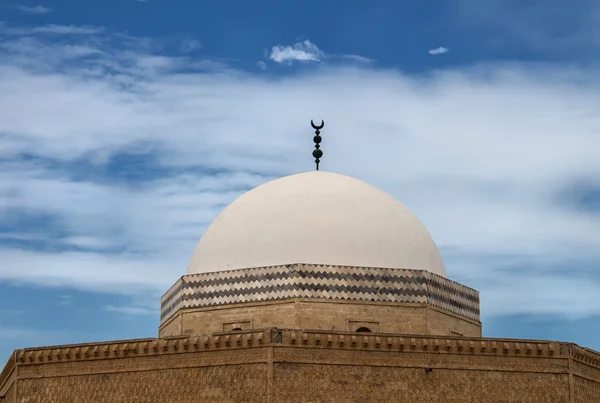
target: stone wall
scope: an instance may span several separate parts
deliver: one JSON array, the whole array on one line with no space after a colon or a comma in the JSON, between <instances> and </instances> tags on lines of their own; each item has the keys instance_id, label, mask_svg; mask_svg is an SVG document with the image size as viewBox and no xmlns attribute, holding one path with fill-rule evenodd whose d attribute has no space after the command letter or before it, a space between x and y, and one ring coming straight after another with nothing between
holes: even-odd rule
<instances>
[{"instance_id":1,"label":"stone wall","mask_svg":"<svg viewBox=\"0 0 600 403\"><path fill-rule=\"evenodd\" d=\"M600 382L597 382L576 376L574 378L574 398L573 403L591 403L600 401Z\"/></svg>"},{"instance_id":2,"label":"stone wall","mask_svg":"<svg viewBox=\"0 0 600 403\"><path fill-rule=\"evenodd\" d=\"M569 403L568 374L563 374L516 372L505 372L447 369L436 369L428 373L421 368L407 368L388 366L342 365L281 363L274 366L274 401L285 402L374 402L395 402L418 403L442 402L447 403L479 403L508 402L531 403ZM593 400L581 400L589 403Z\"/></svg>"},{"instance_id":3,"label":"stone wall","mask_svg":"<svg viewBox=\"0 0 600 403\"><path fill-rule=\"evenodd\" d=\"M159 328L159 337L164 337L175 336L184 334L181 324L182 320L182 312L180 311L173 316Z\"/></svg>"},{"instance_id":4,"label":"stone wall","mask_svg":"<svg viewBox=\"0 0 600 403\"><path fill-rule=\"evenodd\" d=\"M144 339L20 350L10 360L15 370L5 371L0 385L1 403L26 402L88 403L103 402L372 402L390 401L416 403L423 402L491 402L598 403L600 355L572 344L547 341L351 333L345 332L266 329L201 337L178 337L167 339Z\"/></svg>"},{"instance_id":5,"label":"stone wall","mask_svg":"<svg viewBox=\"0 0 600 403\"><path fill-rule=\"evenodd\" d=\"M131 402L142 403L173 402L184 403L211 402L265 402L266 396L267 364L249 364L178 368L159 370L146 368L146 360L137 360L128 372L115 368L113 372L101 374L87 373L83 375L36 377L19 380L20 401L47 403L68 403L72 402L91 403L101 402L112 403L127 403Z\"/></svg>"},{"instance_id":6,"label":"stone wall","mask_svg":"<svg viewBox=\"0 0 600 403\"><path fill-rule=\"evenodd\" d=\"M15 391L16 387L16 383L11 383L9 387L6 390L3 395L0 395L0 396L4 396L4 400L0 400L4 403L17 403Z\"/></svg>"},{"instance_id":7,"label":"stone wall","mask_svg":"<svg viewBox=\"0 0 600 403\"><path fill-rule=\"evenodd\" d=\"M292 299L281 301L274 301L232 304L228 305L181 310L159 329L159 337L179 335L195 335L218 332L230 331L236 328L246 330L272 327L302 329L312 329L346 331L355 331L359 327L367 327L374 332L404 334L460 335L470 337L481 337L481 323L425 304L396 303L356 301L340 301L322 300L314 299Z\"/></svg>"},{"instance_id":8,"label":"stone wall","mask_svg":"<svg viewBox=\"0 0 600 403\"><path fill-rule=\"evenodd\" d=\"M263 303L233 304L224 306L185 310L181 311L182 321L181 329L184 335L193 334L201 334L227 331L239 326L242 330L259 329L270 327L296 328L297 322L295 305L293 301L275 301ZM159 336L163 335L161 330Z\"/></svg>"},{"instance_id":9,"label":"stone wall","mask_svg":"<svg viewBox=\"0 0 600 403\"><path fill-rule=\"evenodd\" d=\"M0 402L5 403L13 403L15 400L15 394L17 374L16 363L16 356L14 352L9 359L9 360L1 373L0 372ZM4 400L1 399L4 396Z\"/></svg>"},{"instance_id":10,"label":"stone wall","mask_svg":"<svg viewBox=\"0 0 600 403\"><path fill-rule=\"evenodd\" d=\"M573 374L573 379L574 403L600 402L600 353L587 349L585 349L573 344L566 345L566 347L573 358L571 361L571 370Z\"/></svg>"},{"instance_id":11,"label":"stone wall","mask_svg":"<svg viewBox=\"0 0 600 403\"><path fill-rule=\"evenodd\" d=\"M482 326L480 322L469 321L459 316L443 310L430 307L428 307L426 315L426 329L425 334L434 335L449 335L471 337L482 337Z\"/></svg>"}]
</instances>

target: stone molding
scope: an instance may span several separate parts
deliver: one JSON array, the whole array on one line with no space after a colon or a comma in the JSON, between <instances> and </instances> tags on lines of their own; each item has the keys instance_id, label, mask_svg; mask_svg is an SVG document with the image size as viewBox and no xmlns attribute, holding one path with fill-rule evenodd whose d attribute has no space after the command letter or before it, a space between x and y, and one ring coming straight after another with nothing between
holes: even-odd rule
<instances>
[{"instance_id":1,"label":"stone molding","mask_svg":"<svg viewBox=\"0 0 600 403\"><path fill-rule=\"evenodd\" d=\"M582 347L572 343L569 343L570 351L570 356L575 360L581 363L600 369L600 352L597 352L588 348Z\"/></svg>"},{"instance_id":2,"label":"stone molding","mask_svg":"<svg viewBox=\"0 0 600 403\"><path fill-rule=\"evenodd\" d=\"M4 395L16 377L14 376L16 371L16 351L11 354L11 356L9 360L0 374L0 397Z\"/></svg>"},{"instance_id":3,"label":"stone molding","mask_svg":"<svg viewBox=\"0 0 600 403\"><path fill-rule=\"evenodd\" d=\"M182 276L161 298L161 325L166 323L178 310L240 303L281 300L295 298L313 298L339 300L427 304L479 322L479 292L444 277L422 270L304 264L284 265L195 274Z\"/></svg>"},{"instance_id":4,"label":"stone molding","mask_svg":"<svg viewBox=\"0 0 600 403\"><path fill-rule=\"evenodd\" d=\"M14 367L50 363L70 362L176 354L190 352L213 351L262 347L304 347L343 350L376 351L402 353L449 353L457 355L536 357L570 358L600 369L600 353L569 343L550 341L512 339L448 337L375 333L356 333L332 331L286 329L271 328L250 331L219 333L197 336L180 336L158 339L135 339L115 342L69 345L50 347L21 349L16 351L2 373L0 387Z\"/></svg>"}]
</instances>

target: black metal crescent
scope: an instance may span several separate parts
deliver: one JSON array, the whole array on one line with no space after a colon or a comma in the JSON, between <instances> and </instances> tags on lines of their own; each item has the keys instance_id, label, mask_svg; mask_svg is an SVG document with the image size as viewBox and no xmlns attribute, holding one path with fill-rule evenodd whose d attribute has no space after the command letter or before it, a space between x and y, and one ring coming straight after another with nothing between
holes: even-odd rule
<instances>
[{"instance_id":1,"label":"black metal crescent","mask_svg":"<svg viewBox=\"0 0 600 403\"><path fill-rule=\"evenodd\" d=\"M316 126L313 121L312 119L311 121L311 125L313 129L318 130L322 129L324 126L324 122L323 119L320 126Z\"/></svg>"}]
</instances>

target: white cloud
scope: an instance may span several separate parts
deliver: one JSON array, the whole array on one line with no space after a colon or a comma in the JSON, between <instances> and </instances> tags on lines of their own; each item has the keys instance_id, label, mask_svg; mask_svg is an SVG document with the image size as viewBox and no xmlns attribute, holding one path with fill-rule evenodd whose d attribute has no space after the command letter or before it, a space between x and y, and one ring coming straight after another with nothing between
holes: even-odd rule
<instances>
[{"instance_id":1,"label":"white cloud","mask_svg":"<svg viewBox=\"0 0 600 403\"><path fill-rule=\"evenodd\" d=\"M59 330L53 330L38 328L4 325L0 325L0 340L3 349L2 353L11 353L15 349L44 345L56 345L65 344L65 340L72 339L74 336L72 331L68 331L63 329ZM0 357L0 359L7 360L8 355Z\"/></svg>"},{"instance_id":2,"label":"white cloud","mask_svg":"<svg viewBox=\"0 0 600 403\"><path fill-rule=\"evenodd\" d=\"M190 38L186 38L182 40L181 41L181 45L180 43L179 51L183 53L189 53L198 50L202 48L202 44L199 40Z\"/></svg>"},{"instance_id":3,"label":"white cloud","mask_svg":"<svg viewBox=\"0 0 600 403\"><path fill-rule=\"evenodd\" d=\"M59 304L62 305L69 305L71 304L73 300L73 296L71 295L59 295Z\"/></svg>"},{"instance_id":4,"label":"white cloud","mask_svg":"<svg viewBox=\"0 0 600 403\"><path fill-rule=\"evenodd\" d=\"M532 314L547 314L551 315L562 314L563 319L572 320L598 315L599 311L597 306L588 304L596 299L600 288L597 282L575 277L569 278L565 276L555 275L549 273L538 278L518 277L501 279L497 284L486 288L485 292L481 294L481 302L483 311L486 316L504 315L517 313ZM560 292L556 292L557 284L561 284Z\"/></svg>"},{"instance_id":5,"label":"white cloud","mask_svg":"<svg viewBox=\"0 0 600 403\"><path fill-rule=\"evenodd\" d=\"M357 55L344 55L343 58L361 63L367 64L371 64L376 62L376 60Z\"/></svg>"},{"instance_id":6,"label":"white cloud","mask_svg":"<svg viewBox=\"0 0 600 403\"><path fill-rule=\"evenodd\" d=\"M263 70L267 68L267 66L265 62L263 61L258 61L257 64L258 67Z\"/></svg>"},{"instance_id":7,"label":"white cloud","mask_svg":"<svg viewBox=\"0 0 600 403\"><path fill-rule=\"evenodd\" d=\"M307 62L313 62L320 61L325 55L316 45L307 40L297 43L292 46L274 46L270 55L269 58L275 62L280 63L289 63L294 61Z\"/></svg>"},{"instance_id":8,"label":"white cloud","mask_svg":"<svg viewBox=\"0 0 600 403\"><path fill-rule=\"evenodd\" d=\"M40 5L36 6L25 6L21 5L17 7L17 8L22 11L27 13L34 14L46 14L51 12L52 10L49 8Z\"/></svg>"},{"instance_id":9,"label":"white cloud","mask_svg":"<svg viewBox=\"0 0 600 403\"><path fill-rule=\"evenodd\" d=\"M600 290L600 281L594 269L600 260L600 214L566 205L559 199L577 179L593 182L600 170L600 137L598 72L558 66L494 65L444 70L423 79L392 70L379 71L364 67L325 68L311 73L274 80L218 65L196 72L184 68L204 61L158 56L136 48L126 52L105 47L91 56L94 63L75 63L57 44L43 43L47 53L34 51L41 43L12 40L13 46L0 48L0 159L0 222L18 222L18 212L54 218L53 225L2 231L0 280L128 294L160 296L186 270L194 247L204 229L224 206L245 190L281 175L313 169L311 117L324 118L328 123L323 133L323 169L354 176L380 187L400 199L424 221L442 251L450 277L481 290L483 315L514 313L547 313L584 316L600 313L596 298ZM136 172L147 179L131 184L119 179L125 172L104 178L109 161L120 153L135 153L154 158L150 167L127 163L121 169ZM84 36L72 45L96 49L98 43ZM45 249L18 248L17 244L45 240ZM20 160L22 154L38 156L43 160Z\"/></svg>"},{"instance_id":10,"label":"white cloud","mask_svg":"<svg viewBox=\"0 0 600 403\"><path fill-rule=\"evenodd\" d=\"M5 309L0 309L0 315L21 315L25 313L27 311L23 309L22 310L6 309Z\"/></svg>"},{"instance_id":11,"label":"white cloud","mask_svg":"<svg viewBox=\"0 0 600 403\"><path fill-rule=\"evenodd\" d=\"M155 309L151 309L139 307L131 306L115 306L110 305L103 307L106 311L118 313L130 316L141 315L157 315L157 311Z\"/></svg>"},{"instance_id":12,"label":"white cloud","mask_svg":"<svg viewBox=\"0 0 600 403\"><path fill-rule=\"evenodd\" d=\"M47 24L49 25L39 26L31 28L17 27L9 27L4 29L2 33L12 35L19 35L23 36L30 35L92 35L100 33L105 29L101 27L69 25L65 25Z\"/></svg>"},{"instance_id":13,"label":"white cloud","mask_svg":"<svg viewBox=\"0 0 600 403\"><path fill-rule=\"evenodd\" d=\"M444 47L437 47L439 48L432 49L428 51L429 54L434 55L439 55L444 54L449 52L449 49Z\"/></svg>"},{"instance_id":14,"label":"white cloud","mask_svg":"<svg viewBox=\"0 0 600 403\"><path fill-rule=\"evenodd\" d=\"M53 339L60 335L64 332L56 331L48 331L35 329L14 327L0 326L0 340L4 341L11 340L18 340L23 344L31 340L35 340L35 343L38 343L40 338L44 336L51 336Z\"/></svg>"}]
</instances>

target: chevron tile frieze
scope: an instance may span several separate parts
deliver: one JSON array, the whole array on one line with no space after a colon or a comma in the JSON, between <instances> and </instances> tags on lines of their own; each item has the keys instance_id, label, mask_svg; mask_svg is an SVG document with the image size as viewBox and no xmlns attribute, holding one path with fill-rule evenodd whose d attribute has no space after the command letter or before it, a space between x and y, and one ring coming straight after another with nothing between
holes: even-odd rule
<instances>
[{"instance_id":1,"label":"chevron tile frieze","mask_svg":"<svg viewBox=\"0 0 600 403\"><path fill-rule=\"evenodd\" d=\"M361 301L371 301L405 303L425 303L479 321L479 292L453 281L423 270L338 266L330 265L291 264L287 265L252 268L182 276L161 298L161 323L167 320L180 309L214 306L245 302L254 302L280 300L292 298L312 298Z\"/></svg>"}]
</instances>

